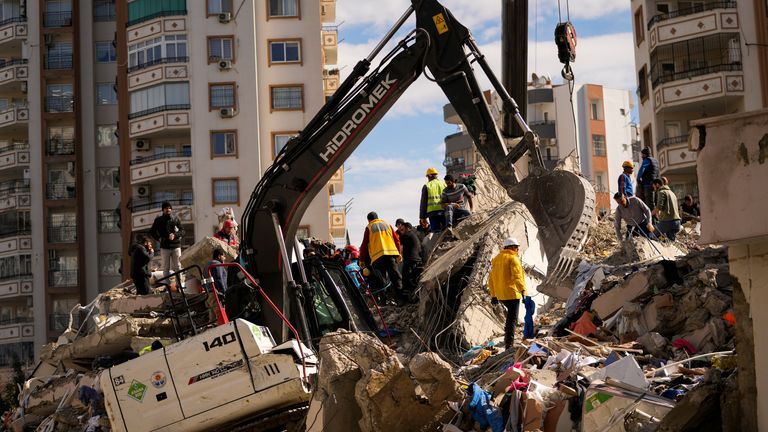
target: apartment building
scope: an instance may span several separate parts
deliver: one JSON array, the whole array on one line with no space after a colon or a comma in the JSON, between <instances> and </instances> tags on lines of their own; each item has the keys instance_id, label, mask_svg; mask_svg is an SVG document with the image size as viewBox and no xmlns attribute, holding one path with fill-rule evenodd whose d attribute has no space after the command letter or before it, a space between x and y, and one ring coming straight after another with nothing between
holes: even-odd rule
<instances>
[{"instance_id":1,"label":"apartment building","mask_svg":"<svg viewBox=\"0 0 768 432\"><path fill-rule=\"evenodd\" d=\"M568 85L553 85L548 78L534 75L528 87L527 122L538 135L545 166L551 170L565 159L575 161L574 166L594 184L597 197L597 212L605 214L611 210L611 194L618 190L617 179L622 171L621 164L624 160L640 161L640 149L631 120L631 112L634 107L630 91L605 88L600 85L590 84L578 85L574 90L572 109ZM471 174L479 157L472 140L466 133L456 112L449 104L444 109L444 121L458 126L459 132L445 137L446 157L444 164L448 172L454 175ZM497 121L501 118L501 101L497 94L487 91L486 98ZM525 177L529 172L530 156L525 156L515 165L520 178Z\"/></svg>"},{"instance_id":2,"label":"apartment building","mask_svg":"<svg viewBox=\"0 0 768 432\"><path fill-rule=\"evenodd\" d=\"M239 218L252 190L283 145L304 126L338 85L335 0L270 0L263 2L156 0L0 0L0 368L9 366L14 358L30 363L39 346L57 337L69 324L69 312L127 277L124 259L135 234L148 230L163 201L171 201L187 227L186 245L212 233L218 224L217 211L230 206ZM330 184L327 193L317 197L306 214L301 234L330 240L346 233L344 213L330 207L332 195L343 191L343 173L339 171Z\"/></svg>"},{"instance_id":3,"label":"apartment building","mask_svg":"<svg viewBox=\"0 0 768 432\"><path fill-rule=\"evenodd\" d=\"M671 188L681 199L686 193L698 197L696 167L698 143L689 143L690 123L699 119L744 112L768 106L768 39L768 5L765 0L715 1L679 1L631 0L635 48L635 63L637 72L640 124L643 146L651 148L653 155L660 161L661 175L669 178Z\"/></svg>"}]
</instances>

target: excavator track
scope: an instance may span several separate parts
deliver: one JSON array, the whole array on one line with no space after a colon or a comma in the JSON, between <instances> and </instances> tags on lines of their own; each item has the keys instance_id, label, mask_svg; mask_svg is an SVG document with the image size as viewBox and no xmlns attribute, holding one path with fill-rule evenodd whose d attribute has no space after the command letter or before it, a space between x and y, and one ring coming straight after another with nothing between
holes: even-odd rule
<instances>
[{"instance_id":1,"label":"excavator track","mask_svg":"<svg viewBox=\"0 0 768 432\"><path fill-rule=\"evenodd\" d=\"M286 409L263 416L245 420L243 422L223 428L217 429L217 432L268 432L270 431L301 432L305 431L305 419L309 406L305 404Z\"/></svg>"}]
</instances>

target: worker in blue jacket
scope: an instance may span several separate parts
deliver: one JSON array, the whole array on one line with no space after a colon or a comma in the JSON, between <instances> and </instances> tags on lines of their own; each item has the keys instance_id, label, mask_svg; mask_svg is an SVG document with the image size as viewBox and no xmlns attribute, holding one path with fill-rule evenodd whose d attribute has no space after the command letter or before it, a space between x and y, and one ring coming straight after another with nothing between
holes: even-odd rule
<instances>
[{"instance_id":1,"label":"worker in blue jacket","mask_svg":"<svg viewBox=\"0 0 768 432\"><path fill-rule=\"evenodd\" d=\"M643 161L638 171L637 178L637 196L650 208L655 208L655 196L652 185L653 180L660 177L660 170L658 160L650 156L650 149L646 147L641 152Z\"/></svg>"}]
</instances>

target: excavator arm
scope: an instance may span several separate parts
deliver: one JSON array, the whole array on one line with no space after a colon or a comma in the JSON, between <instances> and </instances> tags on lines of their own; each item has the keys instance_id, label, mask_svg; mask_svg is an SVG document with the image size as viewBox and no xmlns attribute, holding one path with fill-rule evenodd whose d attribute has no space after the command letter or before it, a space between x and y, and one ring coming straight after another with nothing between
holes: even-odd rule
<instances>
[{"instance_id":1,"label":"excavator arm","mask_svg":"<svg viewBox=\"0 0 768 432\"><path fill-rule=\"evenodd\" d=\"M588 183L574 174L562 171L549 173L544 168L536 136L521 117L515 103L492 72L470 34L437 0L412 0L412 5L367 58L359 62L331 99L309 123L305 129L287 144L267 170L253 192L243 215L243 242L241 256L246 263L248 271L258 275L262 286L272 298L283 299L277 307L288 308L293 284L288 257L292 248L287 239L294 238L305 210L334 174L408 87L428 68L431 79L440 86L461 118L468 132L499 182L507 189L510 197L527 204L543 233L545 249L555 272L573 264L567 258L581 248L594 207L594 193ZM504 101L504 109L512 114L526 134L520 144L509 151L487 105L472 68L472 62L478 63ZM371 63L409 17L415 13L417 28L393 48L374 71L369 71ZM533 173L521 182L512 165L526 153L532 155ZM553 203L552 197L565 200ZM270 327L280 324L267 322Z\"/></svg>"}]
</instances>

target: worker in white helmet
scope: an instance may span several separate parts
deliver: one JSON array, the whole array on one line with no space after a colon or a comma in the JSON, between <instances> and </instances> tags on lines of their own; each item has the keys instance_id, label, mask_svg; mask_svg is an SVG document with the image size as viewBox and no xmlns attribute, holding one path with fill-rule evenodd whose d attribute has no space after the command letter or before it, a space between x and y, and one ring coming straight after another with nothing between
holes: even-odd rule
<instances>
[{"instance_id":1,"label":"worker in white helmet","mask_svg":"<svg viewBox=\"0 0 768 432\"><path fill-rule=\"evenodd\" d=\"M523 268L519 256L519 242L514 238L507 238L502 243L503 249L493 259L491 263L491 270L488 282L488 286L492 305L496 305L500 302L506 307L507 311L504 342L507 349L513 346L515 324L517 324L520 301L526 295L526 291Z\"/></svg>"}]
</instances>

